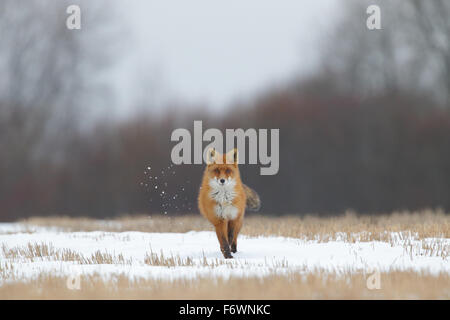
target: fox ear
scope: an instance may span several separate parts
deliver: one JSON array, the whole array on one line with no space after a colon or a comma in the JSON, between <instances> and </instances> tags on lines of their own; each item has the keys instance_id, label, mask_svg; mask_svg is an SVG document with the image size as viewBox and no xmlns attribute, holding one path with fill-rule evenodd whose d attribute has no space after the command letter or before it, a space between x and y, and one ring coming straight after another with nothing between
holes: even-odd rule
<instances>
[{"instance_id":1,"label":"fox ear","mask_svg":"<svg viewBox=\"0 0 450 320\"><path fill-rule=\"evenodd\" d=\"M216 150L214 148L210 148L207 152L206 159L207 157L207 164L210 165L215 163L216 161Z\"/></svg>"},{"instance_id":2,"label":"fox ear","mask_svg":"<svg viewBox=\"0 0 450 320\"><path fill-rule=\"evenodd\" d=\"M239 149L235 148L233 149L227 153L227 163L232 164L238 165L238 150Z\"/></svg>"}]
</instances>

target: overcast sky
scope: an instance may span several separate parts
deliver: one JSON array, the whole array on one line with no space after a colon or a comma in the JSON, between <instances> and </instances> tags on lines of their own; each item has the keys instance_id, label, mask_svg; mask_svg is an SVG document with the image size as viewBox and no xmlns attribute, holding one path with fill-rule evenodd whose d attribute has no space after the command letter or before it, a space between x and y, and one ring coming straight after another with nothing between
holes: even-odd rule
<instances>
[{"instance_id":1,"label":"overcast sky","mask_svg":"<svg viewBox=\"0 0 450 320\"><path fill-rule=\"evenodd\" d=\"M225 1L209 0L117 0L116 5L121 18L126 25L127 48L124 52L122 62L113 72L120 104L125 104L138 94L145 100L175 97L180 101L207 104L215 108L221 108L241 98L248 98L270 85L276 84L296 74L301 75L311 71L317 61L317 41L336 16L339 8L335 0L313 0L309 1L289 0L229 0Z\"/></svg>"}]
</instances>

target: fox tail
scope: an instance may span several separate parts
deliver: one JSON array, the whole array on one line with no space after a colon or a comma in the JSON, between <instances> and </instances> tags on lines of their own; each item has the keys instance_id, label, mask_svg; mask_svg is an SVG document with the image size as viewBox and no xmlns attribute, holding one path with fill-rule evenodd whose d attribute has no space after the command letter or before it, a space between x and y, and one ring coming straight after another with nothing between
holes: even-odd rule
<instances>
[{"instance_id":1,"label":"fox tail","mask_svg":"<svg viewBox=\"0 0 450 320\"><path fill-rule=\"evenodd\" d=\"M260 209L261 203L259 195L251 188L244 184L243 187L244 187L244 191L246 195L247 200L246 201L246 208L251 211L257 211Z\"/></svg>"}]
</instances>

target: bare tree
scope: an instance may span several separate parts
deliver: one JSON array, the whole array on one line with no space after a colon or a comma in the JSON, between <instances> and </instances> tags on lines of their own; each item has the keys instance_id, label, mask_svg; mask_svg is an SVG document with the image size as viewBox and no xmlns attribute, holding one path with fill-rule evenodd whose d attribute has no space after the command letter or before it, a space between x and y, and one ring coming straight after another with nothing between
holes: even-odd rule
<instances>
[{"instance_id":1,"label":"bare tree","mask_svg":"<svg viewBox=\"0 0 450 320\"><path fill-rule=\"evenodd\" d=\"M422 51L426 59L423 65L430 69L435 75L431 74L430 77L435 79L429 83L429 84L439 97L442 100L449 106L450 104L450 2L442 0L423 1L413 0L408 2L411 14L406 25L408 29L408 38L410 45L418 51Z\"/></svg>"},{"instance_id":2,"label":"bare tree","mask_svg":"<svg viewBox=\"0 0 450 320\"><path fill-rule=\"evenodd\" d=\"M92 101L98 102L99 92L99 76L103 68L109 65L111 57L108 45L108 32L107 6L102 7L99 1L96 6L87 1L76 1L82 8L82 30L69 30L66 26L67 13L66 9L73 1L4 0L0 2L0 143L2 154L0 158L0 201L8 201L16 186L35 178L44 157L48 161L55 161L67 155L68 142L76 133L80 118L87 107L93 107Z\"/></svg>"},{"instance_id":3,"label":"bare tree","mask_svg":"<svg viewBox=\"0 0 450 320\"><path fill-rule=\"evenodd\" d=\"M370 95L386 92L394 93L400 90L417 93L419 91L430 94L440 103L450 105L450 22L448 18L450 14L450 3L442 0L421 1L417 0L387 1L351 1L328 41L324 54L324 64L329 72L341 79L340 84L342 90L355 92L365 95ZM372 4L378 4L381 10L381 30L369 30L366 26L366 8Z\"/></svg>"}]
</instances>

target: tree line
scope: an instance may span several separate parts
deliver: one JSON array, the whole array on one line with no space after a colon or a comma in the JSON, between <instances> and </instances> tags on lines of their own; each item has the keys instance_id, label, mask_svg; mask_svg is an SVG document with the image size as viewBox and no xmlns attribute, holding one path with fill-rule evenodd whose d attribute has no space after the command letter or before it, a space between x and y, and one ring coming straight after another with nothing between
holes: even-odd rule
<instances>
[{"instance_id":1,"label":"tree line","mask_svg":"<svg viewBox=\"0 0 450 320\"><path fill-rule=\"evenodd\" d=\"M115 61L104 48L108 45L102 33L74 33L59 27L64 21L41 2L29 1L26 7L18 5L19 1L4 0L0 12L0 26L3 44L0 51L0 220L12 220L33 215L64 215L102 217L139 213L180 214L197 212L196 199L203 169L203 165L173 165L169 156L174 143L170 141L171 132L178 128L192 128L194 120L202 120L205 128L280 128L279 173L272 176L260 176L259 165L241 165L243 180L261 195L263 214L309 214L328 215L351 209L370 214L406 209L412 210L427 207L450 208L450 107L449 99L450 27L447 17L450 12L450 4L441 0L381 2L382 31L365 30L364 2L353 1L319 50L323 60L320 70L307 78L295 79L278 88L269 88L254 99L233 105L221 112L214 112L206 106L168 103L164 112L156 114L140 107L137 113L124 119L112 119L105 110L92 122L89 115L95 105L107 106L110 92L95 75ZM33 19L37 10L47 19ZM86 26L90 18L86 13Z\"/></svg>"}]
</instances>

